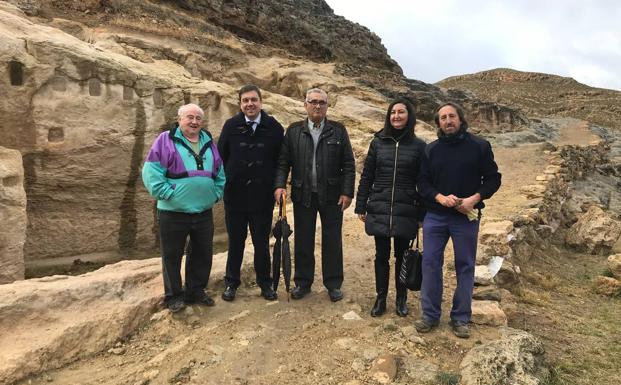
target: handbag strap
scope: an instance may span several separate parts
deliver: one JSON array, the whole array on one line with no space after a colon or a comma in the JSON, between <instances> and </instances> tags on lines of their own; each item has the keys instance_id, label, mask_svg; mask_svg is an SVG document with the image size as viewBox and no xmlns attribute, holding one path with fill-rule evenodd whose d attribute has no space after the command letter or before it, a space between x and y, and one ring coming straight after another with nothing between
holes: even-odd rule
<instances>
[{"instance_id":1,"label":"handbag strap","mask_svg":"<svg viewBox=\"0 0 621 385\"><path fill-rule=\"evenodd\" d=\"M419 250L419 228L417 225L416 234L416 238L415 236L416 242L416 249ZM414 244L414 239L410 240L409 249L412 249Z\"/></svg>"}]
</instances>

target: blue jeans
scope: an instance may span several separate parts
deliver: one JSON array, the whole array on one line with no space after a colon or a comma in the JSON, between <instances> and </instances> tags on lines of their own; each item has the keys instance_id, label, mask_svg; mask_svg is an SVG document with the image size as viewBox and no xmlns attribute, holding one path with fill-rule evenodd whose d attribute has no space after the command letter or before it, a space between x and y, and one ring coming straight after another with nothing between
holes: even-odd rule
<instances>
[{"instance_id":1,"label":"blue jeans","mask_svg":"<svg viewBox=\"0 0 621 385\"><path fill-rule=\"evenodd\" d=\"M453 244L457 285L454 294L450 319L456 321L469 322L471 317L472 294L474 283L474 275L479 225L479 221L469 221L465 215L458 213L450 214L427 212L423 224L423 242L424 246L422 266L421 306L423 319L434 322L441 318L441 306L443 290L443 273L444 253L449 237L452 239Z\"/></svg>"}]
</instances>

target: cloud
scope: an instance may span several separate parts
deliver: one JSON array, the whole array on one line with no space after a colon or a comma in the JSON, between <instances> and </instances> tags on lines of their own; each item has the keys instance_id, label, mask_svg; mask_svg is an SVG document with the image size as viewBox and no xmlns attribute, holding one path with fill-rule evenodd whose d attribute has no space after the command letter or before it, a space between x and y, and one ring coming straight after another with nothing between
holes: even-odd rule
<instances>
[{"instance_id":1,"label":"cloud","mask_svg":"<svg viewBox=\"0 0 621 385\"><path fill-rule=\"evenodd\" d=\"M401 66L408 77L432 83L451 76L504 67L525 71L550 73L562 76L570 76L581 82L592 86L621 90L621 29L617 18L621 13L621 2L606 0L587 2L576 0L526 0L518 2L500 2L488 0L465 2L454 0L437 0L433 2L390 0L382 2L363 2L348 0L327 0L336 13L367 27L381 38L389 53Z\"/></svg>"}]
</instances>

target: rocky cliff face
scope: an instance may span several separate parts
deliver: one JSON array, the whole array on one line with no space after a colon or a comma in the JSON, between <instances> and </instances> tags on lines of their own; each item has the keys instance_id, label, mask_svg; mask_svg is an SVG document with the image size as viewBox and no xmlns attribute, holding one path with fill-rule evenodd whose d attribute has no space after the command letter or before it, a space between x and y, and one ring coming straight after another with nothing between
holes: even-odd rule
<instances>
[{"instance_id":1,"label":"rocky cliff face","mask_svg":"<svg viewBox=\"0 0 621 385\"><path fill-rule=\"evenodd\" d=\"M24 178L21 154L17 151L0 147L0 285L24 278L24 271L23 248L25 242L26 232L26 196L23 186Z\"/></svg>"}]
</instances>

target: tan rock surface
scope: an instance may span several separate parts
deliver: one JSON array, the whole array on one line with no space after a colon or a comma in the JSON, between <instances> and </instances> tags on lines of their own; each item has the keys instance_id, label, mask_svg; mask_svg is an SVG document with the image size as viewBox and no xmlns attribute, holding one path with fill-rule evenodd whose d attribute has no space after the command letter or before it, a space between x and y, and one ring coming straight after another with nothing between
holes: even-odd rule
<instances>
[{"instance_id":1,"label":"tan rock surface","mask_svg":"<svg viewBox=\"0 0 621 385\"><path fill-rule=\"evenodd\" d=\"M4 347L0 353L0 383L10 383L34 373L59 367L79 358L100 352L126 336L148 320L162 298L161 265L159 258L141 261L128 261L104 267L100 270L77 277L55 276L16 282L10 285L0 285L0 344Z\"/></svg>"},{"instance_id":2,"label":"tan rock surface","mask_svg":"<svg viewBox=\"0 0 621 385\"><path fill-rule=\"evenodd\" d=\"M471 322L475 324L497 326L507 326L507 317L500 307L498 302L494 301L478 300L473 300L472 305L472 315Z\"/></svg>"},{"instance_id":3,"label":"tan rock surface","mask_svg":"<svg viewBox=\"0 0 621 385\"><path fill-rule=\"evenodd\" d=\"M571 227L567 235L566 242L570 245L594 254L611 249L618 239L621 234L621 224L617 221L613 219L598 206L591 206L585 214L581 216L577 222Z\"/></svg>"},{"instance_id":4,"label":"tan rock surface","mask_svg":"<svg viewBox=\"0 0 621 385\"><path fill-rule=\"evenodd\" d=\"M26 227L27 223L26 208L26 194L23 186L24 178L21 154L17 151L0 147L0 285L24 278L24 266L23 249L26 238Z\"/></svg>"},{"instance_id":5,"label":"tan rock surface","mask_svg":"<svg viewBox=\"0 0 621 385\"><path fill-rule=\"evenodd\" d=\"M544 351L541 341L526 332L509 328L502 328L502 335L500 339L486 343L469 351L461 362L461 379L460 384L468 385L495 384L535 385L540 384L540 379L545 371L542 364L542 358ZM507 371L503 368L512 368Z\"/></svg>"}]
</instances>

